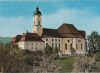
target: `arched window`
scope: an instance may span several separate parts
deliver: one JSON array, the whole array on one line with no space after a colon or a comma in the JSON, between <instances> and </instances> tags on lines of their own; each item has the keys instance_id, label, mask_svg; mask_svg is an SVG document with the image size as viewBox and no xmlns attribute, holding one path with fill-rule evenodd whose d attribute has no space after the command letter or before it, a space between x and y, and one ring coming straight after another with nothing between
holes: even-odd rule
<instances>
[{"instance_id":1,"label":"arched window","mask_svg":"<svg viewBox=\"0 0 100 73\"><path fill-rule=\"evenodd\" d=\"M81 43L81 45L81 51L83 48Z\"/></svg>"},{"instance_id":2,"label":"arched window","mask_svg":"<svg viewBox=\"0 0 100 73\"><path fill-rule=\"evenodd\" d=\"M57 47L57 43L55 43L55 47Z\"/></svg>"},{"instance_id":3,"label":"arched window","mask_svg":"<svg viewBox=\"0 0 100 73\"><path fill-rule=\"evenodd\" d=\"M57 41L57 39L54 40Z\"/></svg>"},{"instance_id":4,"label":"arched window","mask_svg":"<svg viewBox=\"0 0 100 73\"><path fill-rule=\"evenodd\" d=\"M70 49L72 49L72 42L70 45Z\"/></svg>"},{"instance_id":5,"label":"arched window","mask_svg":"<svg viewBox=\"0 0 100 73\"><path fill-rule=\"evenodd\" d=\"M53 42L53 39L52 40Z\"/></svg>"},{"instance_id":6,"label":"arched window","mask_svg":"<svg viewBox=\"0 0 100 73\"><path fill-rule=\"evenodd\" d=\"M78 46L76 42L76 49L78 49Z\"/></svg>"},{"instance_id":7,"label":"arched window","mask_svg":"<svg viewBox=\"0 0 100 73\"><path fill-rule=\"evenodd\" d=\"M60 42L59 44L59 50L60 48Z\"/></svg>"},{"instance_id":8,"label":"arched window","mask_svg":"<svg viewBox=\"0 0 100 73\"><path fill-rule=\"evenodd\" d=\"M41 16L39 15L38 15L39 17Z\"/></svg>"},{"instance_id":9,"label":"arched window","mask_svg":"<svg viewBox=\"0 0 100 73\"><path fill-rule=\"evenodd\" d=\"M40 24L40 21L37 22Z\"/></svg>"},{"instance_id":10,"label":"arched window","mask_svg":"<svg viewBox=\"0 0 100 73\"><path fill-rule=\"evenodd\" d=\"M60 38L59 41L60 43Z\"/></svg>"},{"instance_id":11,"label":"arched window","mask_svg":"<svg viewBox=\"0 0 100 73\"><path fill-rule=\"evenodd\" d=\"M48 39L45 40L48 41Z\"/></svg>"},{"instance_id":12,"label":"arched window","mask_svg":"<svg viewBox=\"0 0 100 73\"><path fill-rule=\"evenodd\" d=\"M54 44L52 42L52 48L54 48Z\"/></svg>"},{"instance_id":13,"label":"arched window","mask_svg":"<svg viewBox=\"0 0 100 73\"><path fill-rule=\"evenodd\" d=\"M65 49L67 50L67 42L65 45Z\"/></svg>"},{"instance_id":14,"label":"arched window","mask_svg":"<svg viewBox=\"0 0 100 73\"><path fill-rule=\"evenodd\" d=\"M48 44L49 43L46 43L46 47Z\"/></svg>"}]
</instances>

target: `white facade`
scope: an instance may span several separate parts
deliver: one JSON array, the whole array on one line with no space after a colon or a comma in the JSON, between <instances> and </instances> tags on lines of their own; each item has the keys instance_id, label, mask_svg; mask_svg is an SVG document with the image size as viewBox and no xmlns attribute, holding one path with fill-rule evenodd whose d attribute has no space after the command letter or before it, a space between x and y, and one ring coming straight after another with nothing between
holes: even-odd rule
<instances>
[{"instance_id":1,"label":"white facade","mask_svg":"<svg viewBox=\"0 0 100 73\"><path fill-rule=\"evenodd\" d=\"M18 42L18 44L19 48L23 49L27 49L32 51L36 51L40 50L43 51L44 49L45 43L43 42L39 42L27 41L28 42L24 41L20 42L22 41Z\"/></svg>"},{"instance_id":2,"label":"white facade","mask_svg":"<svg viewBox=\"0 0 100 73\"><path fill-rule=\"evenodd\" d=\"M85 51L86 47L85 49L86 44L85 43L85 39L79 38L42 38L43 41L45 41L45 46L48 44L49 45L53 48L57 47L58 48L59 48L62 53L68 55L66 54L71 54L71 48L75 49L77 55L78 54L85 54L86 49Z\"/></svg>"}]
</instances>

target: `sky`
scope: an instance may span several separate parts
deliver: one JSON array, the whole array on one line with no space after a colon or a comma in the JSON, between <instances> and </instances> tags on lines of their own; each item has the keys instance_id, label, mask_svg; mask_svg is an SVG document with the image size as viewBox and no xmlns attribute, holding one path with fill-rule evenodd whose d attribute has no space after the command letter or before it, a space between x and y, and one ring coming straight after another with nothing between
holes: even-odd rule
<instances>
[{"instance_id":1,"label":"sky","mask_svg":"<svg viewBox=\"0 0 100 73\"><path fill-rule=\"evenodd\" d=\"M96 32L100 33L100 1L98 0L16 0L18 1L14 0L0 0L0 36L8 37L10 36L14 36L18 34L21 34L27 31L27 30L31 32L32 32L33 23L34 17L33 19L33 14L37 6L38 6L42 14L42 24L44 28L51 28L56 29L64 23L69 23L74 25L77 29L86 31L87 36L88 35L93 31L98 31Z\"/></svg>"}]
</instances>

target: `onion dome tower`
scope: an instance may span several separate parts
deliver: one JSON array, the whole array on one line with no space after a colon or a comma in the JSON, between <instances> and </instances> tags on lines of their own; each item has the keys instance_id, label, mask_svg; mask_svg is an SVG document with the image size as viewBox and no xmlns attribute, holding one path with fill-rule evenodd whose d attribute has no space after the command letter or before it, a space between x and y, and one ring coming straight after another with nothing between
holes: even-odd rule
<instances>
[{"instance_id":1,"label":"onion dome tower","mask_svg":"<svg viewBox=\"0 0 100 73\"><path fill-rule=\"evenodd\" d=\"M37 33L40 37L41 36L43 32L42 23L42 15L38 7L38 5L33 15L34 18L33 23L34 27L33 25L33 33Z\"/></svg>"}]
</instances>

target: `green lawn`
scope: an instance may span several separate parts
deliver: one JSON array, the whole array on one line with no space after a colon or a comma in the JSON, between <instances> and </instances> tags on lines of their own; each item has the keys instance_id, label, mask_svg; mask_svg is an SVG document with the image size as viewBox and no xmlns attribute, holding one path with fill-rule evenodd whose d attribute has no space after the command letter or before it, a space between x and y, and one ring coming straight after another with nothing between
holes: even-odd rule
<instances>
[{"instance_id":1,"label":"green lawn","mask_svg":"<svg viewBox=\"0 0 100 73\"><path fill-rule=\"evenodd\" d=\"M61 63L63 68L62 68L61 72L63 73L67 72L71 72L73 67L74 59L74 57L70 56L68 57L64 58L66 59L60 60L60 64Z\"/></svg>"}]
</instances>

